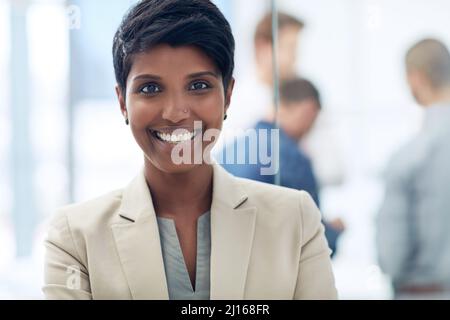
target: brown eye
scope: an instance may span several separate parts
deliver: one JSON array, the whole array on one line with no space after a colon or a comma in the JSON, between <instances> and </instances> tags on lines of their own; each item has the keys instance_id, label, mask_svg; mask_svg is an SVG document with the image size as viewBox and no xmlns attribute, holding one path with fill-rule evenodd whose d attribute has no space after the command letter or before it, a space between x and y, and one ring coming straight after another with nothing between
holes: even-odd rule
<instances>
[{"instance_id":1,"label":"brown eye","mask_svg":"<svg viewBox=\"0 0 450 320\"><path fill-rule=\"evenodd\" d=\"M152 95L161 92L161 90L159 86L155 84L150 84L141 88L140 92L147 95Z\"/></svg>"},{"instance_id":2,"label":"brown eye","mask_svg":"<svg viewBox=\"0 0 450 320\"><path fill-rule=\"evenodd\" d=\"M205 82L195 82L190 86L189 90L195 91L200 90L204 90L210 88L210 86Z\"/></svg>"}]
</instances>

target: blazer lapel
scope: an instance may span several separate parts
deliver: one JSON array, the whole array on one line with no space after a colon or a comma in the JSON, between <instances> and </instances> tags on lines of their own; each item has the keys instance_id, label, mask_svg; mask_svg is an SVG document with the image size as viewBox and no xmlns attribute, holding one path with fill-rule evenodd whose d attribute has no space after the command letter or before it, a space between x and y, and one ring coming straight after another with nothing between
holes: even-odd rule
<instances>
[{"instance_id":1,"label":"blazer lapel","mask_svg":"<svg viewBox=\"0 0 450 320\"><path fill-rule=\"evenodd\" d=\"M255 227L257 209L254 207L245 207L244 203L247 201L248 197L239 185L237 179L228 173L218 164L214 164L213 200L211 210L211 282L210 295L211 299L244 299L244 293L248 267L250 259Z\"/></svg>"},{"instance_id":2,"label":"blazer lapel","mask_svg":"<svg viewBox=\"0 0 450 320\"><path fill-rule=\"evenodd\" d=\"M219 164L213 164L214 171L213 178L213 193L211 209L211 246L210 269L210 299L244 299L245 286L253 241L256 219L257 209L246 204L248 197L239 184L238 179L228 173ZM118 214L123 218L121 222L111 226L120 259L133 299L165 300L169 298L156 215L154 210L150 193L143 172L130 183L123 193L122 204Z\"/></svg>"},{"instance_id":3,"label":"blazer lapel","mask_svg":"<svg viewBox=\"0 0 450 320\"><path fill-rule=\"evenodd\" d=\"M142 173L130 183L130 184L124 191L121 207L119 213L122 218L123 222L113 225L112 228L118 252L129 287L133 299L166 300L169 298L160 242L159 231L150 193L146 183L144 174Z\"/></svg>"}]
</instances>

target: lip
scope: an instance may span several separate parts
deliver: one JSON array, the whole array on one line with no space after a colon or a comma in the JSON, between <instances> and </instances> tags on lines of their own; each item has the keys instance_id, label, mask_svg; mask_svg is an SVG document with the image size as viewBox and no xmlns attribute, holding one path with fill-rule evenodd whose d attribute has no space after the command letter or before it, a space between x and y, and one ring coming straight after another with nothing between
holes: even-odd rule
<instances>
[{"instance_id":1,"label":"lip","mask_svg":"<svg viewBox=\"0 0 450 320\"><path fill-rule=\"evenodd\" d=\"M149 128L148 130L153 133L157 132L165 134L173 134L175 131L180 130L184 130L190 133L193 132L194 132L194 128L190 127L165 127L163 128Z\"/></svg>"},{"instance_id":2,"label":"lip","mask_svg":"<svg viewBox=\"0 0 450 320\"><path fill-rule=\"evenodd\" d=\"M158 129L153 129L149 128L147 131L150 137L159 142L167 146L174 146L180 143L192 142L198 135L202 133L203 129L197 130L196 130L189 128L183 127L179 127L175 128L174 127L170 128ZM156 133L171 134L172 134L178 130L183 130L186 132L190 133L194 132L194 135L190 141L185 141L177 143L173 143L160 139Z\"/></svg>"}]
</instances>

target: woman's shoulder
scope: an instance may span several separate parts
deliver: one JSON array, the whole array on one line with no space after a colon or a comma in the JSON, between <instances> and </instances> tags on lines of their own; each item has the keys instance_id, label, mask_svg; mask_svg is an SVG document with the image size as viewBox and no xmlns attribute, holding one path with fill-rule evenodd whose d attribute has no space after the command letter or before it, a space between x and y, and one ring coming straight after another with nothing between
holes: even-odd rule
<instances>
[{"instance_id":1,"label":"woman's shoulder","mask_svg":"<svg viewBox=\"0 0 450 320\"><path fill-rule=\"evenodd\" d=\"M248 196L248 200L250 203L264 211L279 214L297 215L300 213L307 218L320 218L320 212L309 193L303 190L299 190L243 178L235 178Z\"/></svg>"},{"instance_id":2,"label":"woman's shoulder","mask_svg":"<svg viewBox=\"0 0 450 320\"><path fill-rule=\"evenodd\" d=\"M120 208L123 191L123 189L119 189L107 193L98 197L85 201L71 204L58 208L52 217L50 224L54 226L59 226L61 227L67 225L71 230L81 229L86 232L90 230L95 232L99 230L99 228L111 225L117 219L118 215L117 213Z\"/></svg>"},{"instance_id":3,"label":"woman's shoulder","mask_svg":"<svg viewBox=\"0 0 450 320\"><path fill-rule=\"evenodd\" d=\"M282 226L285 231L292 230L299 230L302 236L303 242L312 237L321 226L321 214L313 199L306 191L288 188L242 178L236 178L241 187L248 196L247 205L253 207L257 208L257 212L260 226L271 226L275 225Z\"/></svg>"},{"instance_id":4,"label":"woman's shoulder","mask_svg":"<svg viewBox=\"0 0 450 320\"><path fill-rule=\"evenodd\" d=\"M275 198L280 198L284 200L298 201L299 198L304 197L309 195L306 191L289 188L268 183L249 179L245 178L235 177L235 178L243 189L250 195L254 197Z\"/></svg>"}]
</instances>

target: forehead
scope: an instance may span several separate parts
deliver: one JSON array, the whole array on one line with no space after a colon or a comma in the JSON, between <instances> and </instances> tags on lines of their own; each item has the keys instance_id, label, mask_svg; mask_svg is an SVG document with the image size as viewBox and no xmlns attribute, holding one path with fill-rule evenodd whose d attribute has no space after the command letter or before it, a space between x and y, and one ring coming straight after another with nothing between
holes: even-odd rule
<instances>
[{"instance_id":1,"label":"forehead","mask_svg":"<svg viewBox=\"0 0 450 320\"><path fill-rule=\"evenodd\" d=\"M304 107L316 109L320 109L320 106L317 100L311 97L310 97L295 101L283 101L283 105L284 104L291 107Z\"/></svg>"},{"instance_id":2,"label":"forehead","mask_svg":"<svg viewBox=\"0 0 450 320\"><path fill-rule=\"evenodd\" d=\"M289 25L287 26L286 26L280 30L279 35L280 40L283 39L292 41L297 40L300 34L301 29L298 28L298 27L290 25Z\"/></svg>"},{"instance_id":3,"label":"forehead","mask_svg":"<svg viewBox=\"0 0 450 320\"><path fill-rule=\"evenodd\" d=\"M161 76L184 75L195 73L201 71L209 71L218 72L217 68L213 60L209 57L200 49L194 46L186 46L174 47L165 44L161 44L152 48L145 52L136 54L133 59L132 65L129 76L132 77L133 75L147 73Z\"/></svg>"}]
</instances>

